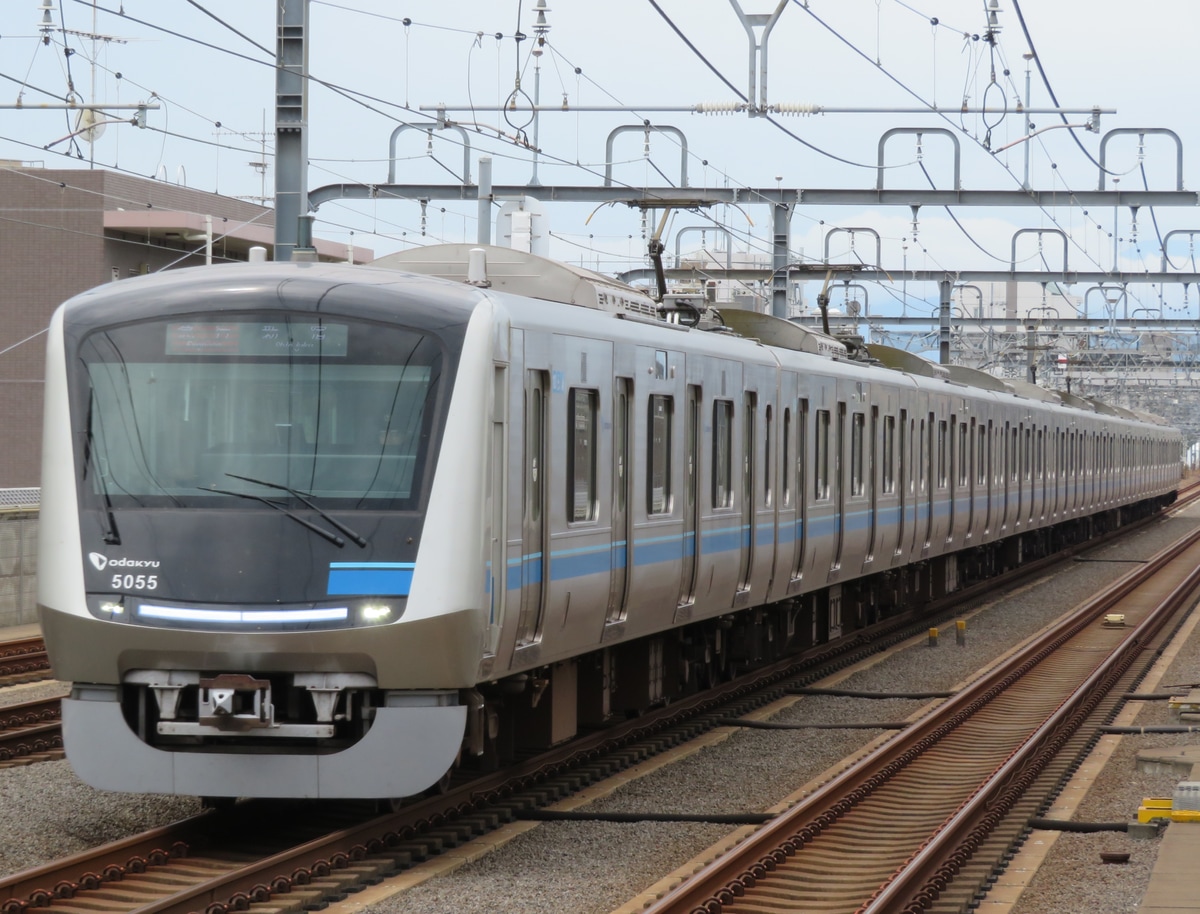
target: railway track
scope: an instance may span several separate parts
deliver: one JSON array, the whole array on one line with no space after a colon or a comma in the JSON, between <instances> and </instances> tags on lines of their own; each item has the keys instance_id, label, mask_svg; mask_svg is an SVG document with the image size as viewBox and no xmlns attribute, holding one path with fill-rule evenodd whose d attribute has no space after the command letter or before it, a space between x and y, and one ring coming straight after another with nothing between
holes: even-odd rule
<instances>
[{"instance_id":1,"label":"railway track","mask_svg":"<svg viewBox=\"0 0 1200 914\"><path fill-rule=\"evenodd\" d=\"M1082 748L1078 734L1088 720L1112 714L1117 698L1106 704L1106 696L1130 685L1132 664L1148 646L1152 649L1170 619L1193 605L1200 582L1200 530L1164 552L882 746L647 909L651 913L739 914L752 911L857 912L864 914L960 910L980 893L980 882L1020 838L1031 815L1052 796L1054 785L1070 762L1064 748ZM1039 785L1043 793L1031 797L1027 792ZM1124 616L1119 626L1109 615Z\"/></svg>"},{"instance_id":2,"label":"railway track","mask_svg":"<svg viewBox=\"0 0 1200 914\"><path fill-rule=\"evenodd\" d=\"M40 680L50 678L52 674L44 643L40 637L34 637L0 643L0 686Z\"/></svg>"},{"instance_id":3,"label":"railway track","mask_svg":"<svg viewBox=\"0 0 1200 914\"><path fill-rule=\"evenodd\" d=\"M225 914L268 900L273 911L300 909L335 899L486 832L514 818L536 818L536 810L613 773L762 706L834 669L856 661L914 634L911 622L907 628L822 650L823 669L788 662L725 686L717 693L703 696L574 744L569 750L531 759L519 768L462 784L447 795L421 801L380 817L360 806L334 810L306 804L243 804L230 811L214 811L186 822L0 881L0 914L23 914L34 907L73 914L99 908L124 911ZM264 827L264 823L286 823L283 829Z\"/></svg>"},{"instance_id":4,"label":"railway track","mask_svg":"<svg viewBox=\"0 0 1200 914\"><path fill-rule=\"evenodd\" d=\"M50 698L0 708L0 768L29 764L34 762L62 758L61 703L59 698Z\"/></svg>"}]
</instances>

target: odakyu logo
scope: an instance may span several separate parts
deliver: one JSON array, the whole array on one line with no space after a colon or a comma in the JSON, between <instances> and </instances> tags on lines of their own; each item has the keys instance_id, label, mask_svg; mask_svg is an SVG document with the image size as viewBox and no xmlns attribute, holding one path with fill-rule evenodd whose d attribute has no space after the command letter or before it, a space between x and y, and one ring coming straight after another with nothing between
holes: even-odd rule
<instances>
[{"instance_id":1,"label":"odakyu logo","mask_svg":"<svg viewBox=\"0 0 1200 914\"><path fill-rule=\"evenodd\" d=\"M111 559L101 553L91 552L88 559L97 570L103 571L107 568L159 568L161 563L157 560L140 560L123 557Z\"/></svg>"}]
</instances>

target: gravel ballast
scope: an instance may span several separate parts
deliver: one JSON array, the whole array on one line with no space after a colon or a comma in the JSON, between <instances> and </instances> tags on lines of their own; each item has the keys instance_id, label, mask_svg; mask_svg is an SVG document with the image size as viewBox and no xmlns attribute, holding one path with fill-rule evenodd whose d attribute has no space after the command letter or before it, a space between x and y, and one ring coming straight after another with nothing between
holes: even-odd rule
<instances>
[{"instance_id":1,"label":"gravel ballast","mask_svg":"<svg viewBox=\"0 0 1200 914\"><path fill-rule=\"evenodd\" d=\"M385 900L357 908L363 914L489 914L498 910L587 914L608 914L711 845L728 830L690 824L646 824L574 823L543 823L486 857ZM968 619L965 647L956 645L952 632L934 649L922 643L846 678L837 688L885 692L940 691L952 689L986 664L1130 570L1132 561L1147 559L1197 525L1195 517L1169 519L1119 545L1091 551L1088 558L1003 600L982 604ZM582 810L601 812L731 813L766 810L883 731L739 730L725 741L627 785ZM1151 870L1154 841L1135 848L1136 862L1123 867L1100 864L1099 850L1127 850L1133 842L1123 834L1063 835L1054 851L1078 855L1060 865L1054 876L1057 900L1048 906L1035 888L1020 913L1130 911L1140 898ZM923 701L806 696L776 717L779 721L844 722L901 720L925 705ZM1125 800L1114 791L1086 815L1107 821L1135 818L1140 797L1172 790L1174 779L1162 783L1139 781ZM1094 898L1076 907L1072 885L1082 873L1088 882L1086 894L1111 898L1112 908ZM1118 782L1128 779L1133 763L1114 759Z\"/></svg>"}]
</instances>

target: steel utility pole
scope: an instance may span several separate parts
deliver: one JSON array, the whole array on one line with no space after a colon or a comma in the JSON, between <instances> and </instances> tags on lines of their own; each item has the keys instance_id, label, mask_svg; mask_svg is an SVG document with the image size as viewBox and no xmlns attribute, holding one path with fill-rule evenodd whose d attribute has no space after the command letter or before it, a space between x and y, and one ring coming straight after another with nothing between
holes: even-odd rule
<instances>
[{"instance_id":1,"label":"steel utility pole","mask_svg":"<svg viewBox=\"0 0 1200 914\"><path fill-rule=\"evenodd\" d=\"M279 0L277 10L276 144L275 197L275 261L288 261L297 247L309 248L312 243L311 237L301 238L301 218L308 214L307 175L307 101L309 0ZM311 218L305 222L311 233Z\"/></svg>"}]
</instances>

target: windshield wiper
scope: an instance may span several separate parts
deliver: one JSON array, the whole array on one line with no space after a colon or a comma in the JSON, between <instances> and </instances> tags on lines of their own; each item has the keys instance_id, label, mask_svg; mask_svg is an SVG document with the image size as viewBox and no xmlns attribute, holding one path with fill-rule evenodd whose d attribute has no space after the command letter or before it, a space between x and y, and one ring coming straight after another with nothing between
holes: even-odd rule
<instances>
[{"instance_id":1,"label":"windshield wiper","mask_svg":"<svg viewBox=\"0 0 1200 914\"><path fill-rule=\"evenodd\" d=\"M198 486L199 491L222 494L258 501L284 514L291 519L323 537L340 548L344 547L346 541L334 533L301 517L279 504L264 497L252 494L221 489Z\"/></svg>"},{"instance_id":2,"label":"windshield wiper","mask_svg":"<svg viewBox=\"0 0 1200 914\"><path fill-rule=\"evenodd\" d=\"M361 548L367 547L367 541L349 527L334 518L317 506L303 493L291 487L254 478L225 472L226 476L270 488L286 492L296 498L348 537Z\"/></svg>"}]
</instances>

